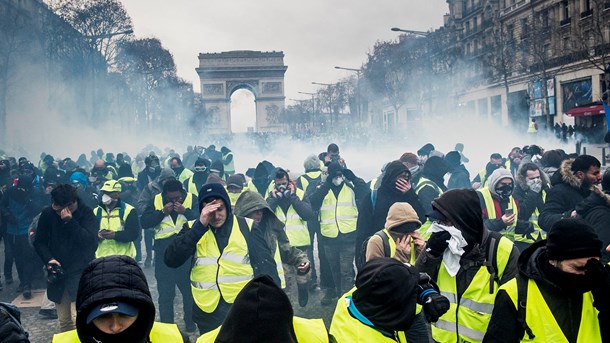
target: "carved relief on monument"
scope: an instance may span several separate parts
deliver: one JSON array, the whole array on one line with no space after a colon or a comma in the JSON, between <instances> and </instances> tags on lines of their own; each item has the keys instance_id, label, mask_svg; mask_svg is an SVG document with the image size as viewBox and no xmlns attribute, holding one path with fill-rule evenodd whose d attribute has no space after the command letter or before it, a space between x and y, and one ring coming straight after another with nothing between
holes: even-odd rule
<instances>
[{"instance_id":1,"label":"carved relief on monument","mask_svg":"<svg viewBox=\"0 0 610 343\"><path fill-rule=\"evenodd\" d=\"M224 85L221 83L217 83L213 84L204 84L203 87L203 94L206 95L210 96L217 95L224 95Z\"/></svg>"},{"instance_id":2,"label":"carved relief on monument","mask_svg":"<svg viewBox=\"0 0 610 343\"><path fill-rule=\"evenodd\" d=\"M280 109L278 105L273 104L271 105L267 105L266 108L266 119L268 124L279 124L280 114Z\"/></svg>"},{"instance_id":3,"label":"carved relief on monument","mask_svg":"<svg viewBox=\"0 0 610 343\"><path fill-rule=\"evenodd\" d=\"M281 82L265 82L261 85L263 85L263 93L266 94L281 94L282 92L282 86Z\"/></svg>"},{"instance_id":4,"label":"carved relief on monument","mask_svg":"<svg viewBox=\"0 0 610 343\"><path fill-rule=\"evenodd\" d=\"M220 123L221 122L221 118L220 109L218 106L213 106L208 109L207 110L207 120L209 125L215 125Z\"/></svg>"}]
</instances>

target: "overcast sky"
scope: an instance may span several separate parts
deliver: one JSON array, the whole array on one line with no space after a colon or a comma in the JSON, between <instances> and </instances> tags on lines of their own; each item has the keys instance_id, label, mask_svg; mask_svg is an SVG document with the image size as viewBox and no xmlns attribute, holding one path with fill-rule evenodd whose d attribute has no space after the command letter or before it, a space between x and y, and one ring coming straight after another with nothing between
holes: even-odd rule
<instances>
[{"instance_id":1,"label":"overcast sky","mask_svg":"<svg viewBox=\"0 0 610 343\"><path fill-rule=\"evenodd\" d=\"M198 75L195 71L199 53L239 50L283 51L288 69L285 76L285 94L289 105L290 98L301 99L307 98L297 92L312 92L317 89L311 82L330 83L350 74L351 72L335 70L334 66L358 68L365 62L367 53L377 40L389 40L398 37L390 28L396 26L407 29L426 31L441 26L444 14L449 11L445 0L321 0L299 1L273 0L240 0L222 1L200 0L121 0L133 21L136 38L155 37L160 39L164 47L172 53L176 62L179 76L192 82L196 92L200 91Z\"/></svg>"}]
</instances>

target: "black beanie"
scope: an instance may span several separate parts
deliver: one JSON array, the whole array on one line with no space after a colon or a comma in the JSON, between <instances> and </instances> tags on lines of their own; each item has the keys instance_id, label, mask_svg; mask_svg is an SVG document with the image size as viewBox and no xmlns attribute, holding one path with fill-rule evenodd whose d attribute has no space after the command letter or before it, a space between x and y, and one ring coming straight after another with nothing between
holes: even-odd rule
<instances>
[{"instance_id":1,"label":"black beanie","mask_svg":"<svg viewBox=\"0 0 610 343\"><path fill-rule=\"evenodd\" d=\"M457 167L461 164L461 157L458 151L451 151L445 155L445 160L450 169Z\"/></svg>"},{"instance_id":2,"label":"black beanie","mask_svg":"<svg viewBox=\"0 0 610 343\"><path fill-rule=\"evenodd\" d=\"M293 311L290 301L287 296L273 281L269 275L262 275L253 279L240 291L226 317L215 341L219 343L230 342L297 342L293 324Z\"/></svg>"},{"instance_id":3,"label":"black beanie","mask_svg":"<svg viewBox=\"0 0 610 343\"><path fill-rule=\"evenodd\" d=\"M572 259L591 257L601 257L602 242L590 224L581 219L568 218L560 220L553 225L547 236L547 241L546 245L549 260L556 260L560 261Z\"/></svg>"},{"instance_id":4,"label":"black beanie","mask_svg":"<svg viewBox=\"0 0 610 343\"><path fill-rule=\"evenodd\" d=\"M223 200L229 215L231 208L231 204L227 192L225 188L222 184L214 183L206 183L200 188L198 198L199 208L200 212L203 207L203 202L207 199L211 198L215 198Z\"/></svg>"},{"instance_id":5,"label":"black beanie","mask_svg":"<svg viewBox=\"0 0 610 343\"><path fill-rule=\"evenodd\" d=\"M415 306L417 302L417 293L416 288L419 277L419 273L414 267L406 265L391 258L378 258L367 262L358 274L355 284L357 288L353 293L352 298L357 309L377 327L390 331L404 331L410 327L415 316Z\"/></svg>"},{"instance_id":6,"label":"black beanie","mask_svg":"<svg viewBox=\"0 0 610 343\"><path fill-rule=\"evenodd\" d=\"M328 172L328 176L330 180L338 175L342 173L343 167L337 162L331 162L328 166L327 170Z\"/></svg>"}]
</instances>

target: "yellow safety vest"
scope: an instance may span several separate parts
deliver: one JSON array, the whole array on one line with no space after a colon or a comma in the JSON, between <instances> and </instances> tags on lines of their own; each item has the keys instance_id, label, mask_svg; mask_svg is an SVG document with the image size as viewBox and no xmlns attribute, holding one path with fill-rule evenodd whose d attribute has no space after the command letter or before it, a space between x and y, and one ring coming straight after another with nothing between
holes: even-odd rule
<instances>
[{"instance_id":1,"label":"yellow safety vest","mask_svg":"<svg viewBox=\"0 0 610 343\"><path fill-rule=\"evenodd\" d=\"M276 206L275 214L280 221L285 224L285 230L291 245L297 247L309 246L311 243L306 221L302 220L294 208L291 203L285 215L280 205ZM302 201L304 196L304 192L297 188L296 191L296 196Z\"/></svg>"},{"instance_id":2,"label":"yellow safety vest","mask_svg":"<svg viewBox=\"0 0 610 343\"><path fill-rule=\"evenodd\" d=\"M247 242L239 227L237 217L233 216L233 223L228 243L221 254L212 230L208 230L197 243L195 257L190 275L193 298L198 307L206 313L211 313L216 309L221 297L228 303L233 303L240 290L253 278L253 271L249 259ZM246 218L248 229L251 230L253 221Z\"/></svg>"},{"instance_id":3,"label":"yellow safety vest","mask_svg":"<svg viewBox=\"0 0 610 343\"><path fill-rule=\"evenodd\" d=\"M419 180L415 189L416 194L420 194L418 193L425 187L432 187L439 195L439 196L443 194L443 192L441 188L434 182L422 176Z\"/></svg>"},{"instance_id":4,"label":"yellow safety vest","mask_svg":"<svg viewBox=\"0 0 610 343\"><path fill-rule=\"evenodd\" d=\"M370 183L369 187L371 191L374 191L375 189L376 184L378 180L378 178L373 178L370 182Z\"/></svg>"},{"instance_id":5,"label":"yellow safety vest","mask_svg":"<svg viewBox=\"0 0 610 343\"><path fill-rule=\"evenodd\" d=\"M536 123L530 121L530 124L529 122L527 133L537 133Z\"/></svg>"},{"instance_id":6,"label":"yellow safety vest","mask_svg":"<svg viewBox=\"0 0 610 343\"><path fill-rule=\"evenodd\" d=\"M531 243L542 240L546 239L547 233L539 226L538 219L540 212L538 208L536 208L528 220L533 224L535 232L530 234L534 238L533 240L529 237L521 235L515 234L515 241L521 241ZM541 190L542 194L543 203L546 202L546 192L543 190Z\"/></svg>"},{"instance_id":7,"label":"yellow safety vest","mask_svg":"<svg viewBox=\"0 0 610 343\"><path fill-rule=\"evenodd\" d=\"M321 234L326 237L331 238L337 238L339 232L345 234L350 233L355 231L358 214L358 210L356 204L355 195L352 189L345 184L343 184L337 200L332 190L329 190L326 196L323 200L320 212L320 218Z\"/></svg>"},{"instance_id":8,"label":"yellow safety vest","mask_svg":"<svg viewBox=\"0 0 610 343\"><path fill-rule=\"evenodd\" d=\"M227 192L232 208L234 208L237 200L245 190L248 190L245 188L239 193L235 193L229 192L227 189ZM226 187L225 188L226 190Z\"/></svg>"},{"instance_id":9,"label":"yellow safety vest","mask_svg":"<svg viewBox=\"0 0 610 343\"><path fill-rule=\"evenodd\" d=\"M227 174L231 174L235 172L234 161L234 159L230 160L232 161L227 164L226 162L225 164L226 159L230 156L233 157L233 153L232 152L228 152L228 153L222 156L222 159L224 167L224 173Z\"/></svg>"},{"instance_id":10,"label":"yellow safety vest","mask_svg":"<svg viewBox=\"0 0 610 343\"><path fill-rule=\"evenodd\" d=\"M340 298L337 303L332 319L329 333L337 343L355 343L360 342L364 343L377 342L397 342L406 343L407 341L404 332L391 332L395 337L388 337L376 329L365 324L351 315L348 309L351 303L351 295L358 288L354 287Z\"/></svg>"},{"instance_id":11,"label":"yellow safety vest","mask_svg":"<svg viewBox=\"0 0 610 343\"><path fill-rule=\"evenodd\" d=\"M193 176L192 176L188 178L187 185L187 192L194 194L196 196L198 196L199 193L198 192L197 186L193 179Z\"/></svg>"},{"instance_id":12,"label":"yellow safety vest","mask_svg":"<svg viewBox=\"0 0 610 343\"><path fill-rule=\"evenodd\" d=\"M182 214L178 214L175 223L170 215L166 215L161 222L154 228L155 232L154 240L155 240L168 238L178 233L182 228L184 224L188 221L186 217ZM162 193L155 195L154 202L155 210L162 211L164 206L163 202ZM187 192L184 201L182 205L187 209L191 209L193 204L192 199L191 193Z\"/></svg>"},{"instance_id":13,"label":"yellow safety vest","mask_svg":"<svg viewBox=\"0 0 610 343\"><path fill-rule=\"evenodd\" d=\"M186 168L183 169L183 170L177 178L182 183L193 176L194 174L192 171Z\"/></svg>"},{"instance_id":14,"label":"yellow safety vest","mask_svg":"<svg viewBox=\"0 0 610 343\"><path fill-rule=\"evenodd\" d=\"M499 232L512 241L516 240L517 236L520 236L520 239L524 239L524 235L518 235L515 233L515 229L518 218L518 214L519 210L514 200L514 198L511 194L509 201L509 209L512 209L515 216L515 220L513 224L507 227ZM481 193L485 202L488 219L496 219L497 217L496 211L493 199L490 190L486 187L477 190L477 192Z\"/></svg>"},{"instance_id":15,"label":"yellow safety vest","mask_svg":"<svg viewBox=\"0 0 610 343\"><path fill-rule=\"evenodd\" d=\"M441 295L445 296L450 302L450 308L437 322L432 324L432 336L435 341L443 343L448 342L481 342L485 334L490 320L494 305L495 296L498 290L498 285L486 266L480 266L477 272L458 302L456 278L449 275L441 261L437 282ZM497 242L497 255L496 259L497 271L497 280L501 279L513 247L513 242L502 236ZM493 256L493 251L488 254ZM493 285L493 293L490 286Z\"/></svg>"},{"instance_id":16,"label":"yellow safety vest","mask_svg":"<svg viewBox=\"0 0 610 343\"><path fill-rule=\"evenodd\" d=\"M541 293L535 281L528 278L526 309L525 319L527 324L535 337L531 340L526 333L520 342L563 343L568 343L568 341ZM593 297L591 292L583 293L582 311L579 329L578 332L577 343L602 342L598 318L599 311L593 306ZM518 293L517 278L514 278L499 288L506 291L513 302L516 310L518 307Z\"/></svg>"},{"instance_id":17,"label":"yellow safety vest","mask_svg":"<svg viewBox=\"0 0 610 343\"><path fill-rule=\"evenodd\" d=\"M150 341L153 343L164 343L183 342L182 336L176 324L154 322L152 329L149 335ZM53 337L52 343L79 343L81 342L78 336L77 330L71 330L63 333L55 334Z\"/></svg>"},{"instance_id":18,"label":"yellow safety vest","mask_svg":"<svg viewBox=\"0 0 610 343\"><path fill-rule=\"evenodd\" d=\"M484 169L479 172L480 184L479 188L482 188L486 186L487 184L487 174L486 169Z\"/></svg>"},{"instance_id":19,"label":"yellow safety vest","mask_svg":"<svg viewBox=\"0 0 610 343\"><path fill-rule=\"evenodd\" d=\"M390 249L390 253L389 257L394 258L396 254L396 243L389 232L387 228L384 229L380 231L384 234L385 234L388 240L389 245ZM411 250L409 263L413 265L415 265L416 259L416 255L415 248L413 240L411 240L410 245Z\"/></svg>"},{"instance_id":20,"label":"yellow safety vest","mask_svg":"<svg viewBox=\"0 0 610 343\"><path fill-rule=\"evenodd\" d=\"M120 206L116 206L109 214L103 206L98 206L94 211L94 215L101 220L99 230L108 230L116 232L123 231L124 229L124 225L129 215L134 208L130 205L122 201L120 202L124 207L122 211ZM135 259L136 253L136 249L133 241L127 242L120 242L113 239L106 239L99 242L96 252L96 258L114 255L125 255Z\"/></svg>"},{"instance_id":21,"label":"yellow safety vest","mask_svg":"<svg viewBox=\"0 0 610 343\"><path fill-rule=\"evenodd\" d=\"M307 319L294 316L293 319L293 325L296 336L299 343L325 343L329 342L327 332L324 323L322 319ZM204 334L197 339L196 343L214 343L220 331L222 326Z\"/></svg>"},{"instance_id":22,"label":"yellow safety vest","mask_svg":"<svg viewBox=\"0 0 610 343\"><path fill-rule=\"evenodd\" d=\"M310 182L315 179L320 178L321 174L321 171L310 171L305 174L300 176L299 178L301 181L301 185L300 189L304 191L306 191L308 187Z\"/></svg>"}]
</instances>

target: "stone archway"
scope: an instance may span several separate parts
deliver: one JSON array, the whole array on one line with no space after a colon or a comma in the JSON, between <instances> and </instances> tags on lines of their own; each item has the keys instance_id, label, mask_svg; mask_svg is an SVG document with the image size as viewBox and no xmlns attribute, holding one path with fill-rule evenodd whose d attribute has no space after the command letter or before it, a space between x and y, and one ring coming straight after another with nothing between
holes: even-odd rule
<instances>
[{"instance_id":1,"label":"stone archway","mask_svg":"<svg viewBox=\"0 0 610 343\"><path fill-rule=\"evenodd\" d=\"M240 89L247 89L254 94L256 106L256 124L255 131L260 132L280 132L283 128L280 117L283 111L285 102L284 89L284 75L287 69L283 62L284 52L235 51L216 53L199 53L199 66L196 70L200 79L201 93L205 111L208 115L208 132L215 134L231 133L231 121L230 100L233 93Z\"/></svg>"}]
</instances>

